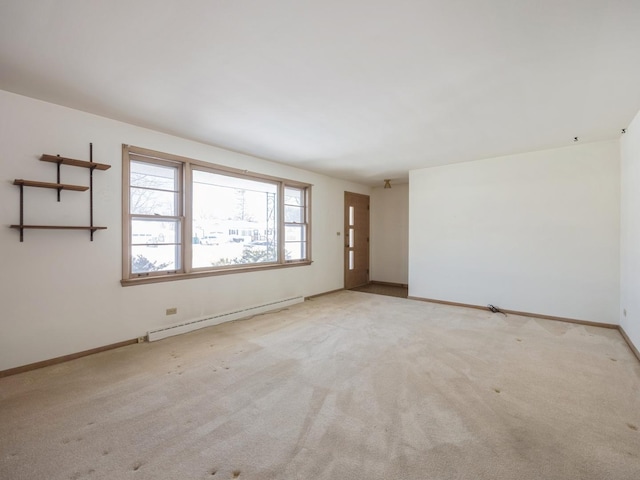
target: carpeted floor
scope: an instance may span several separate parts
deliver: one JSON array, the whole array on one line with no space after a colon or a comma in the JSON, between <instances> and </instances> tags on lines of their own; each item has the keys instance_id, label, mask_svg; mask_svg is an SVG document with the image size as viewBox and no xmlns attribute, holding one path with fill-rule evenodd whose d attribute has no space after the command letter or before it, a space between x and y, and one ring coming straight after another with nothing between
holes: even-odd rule
<instances>
[{"instance_id":1,"label":"carpeted floor","mask_svg":"<svg viewBox=\"0 0 640 480\"><path fill-rule=\"evenodd\" d=\"M640 365L617 331L481 311L347 291L316 298L283 311L214 327L150 344L134 345L0 380L0 476L3 480L158 479L355 479L628 480L640 478Z\"/></svg>"}]
</instances>

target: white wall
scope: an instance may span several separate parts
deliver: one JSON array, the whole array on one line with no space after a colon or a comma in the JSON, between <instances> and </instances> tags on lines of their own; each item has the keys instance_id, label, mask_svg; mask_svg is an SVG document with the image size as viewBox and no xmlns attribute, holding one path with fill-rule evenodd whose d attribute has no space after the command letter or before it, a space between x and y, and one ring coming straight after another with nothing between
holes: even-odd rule
<instances>
[{"instance_id":1,"label":"white wall","mask_svg":"<svg viewBox=\"0 0 640 480\"><path fill-rule=\"evenodd\" d=\"M408 284L408 254L409 188L408 184L394 184L390 190L379 187L373 188L371 192L371 249L370 253L371 259L371 280L385 282L404 284Z\"/></svg>"},{"instance_id":2,"label":"white wall","mask_svg":"<svg viewBox=\"0 0 640 480\"><path fill-rule=\"evenodd\" d=\"M138 337L155 327L239 308L301 295L307 296L343 287L342 238L335 235L343 229L343 202L345 190L368 194L371 188L175 137L6 92L0 91L0 208L2 227L0 231L2 275L0 289L0 370L6 369ZM313 264L308 266L126 287L121 287L121 147L123 143L313 184L312 218ZM40 154L48 153L83 159L88 158L88 142L94 142L94 161L111 164L111 170L94 173L95 224L108 226L108 230L96 232L94 242L90 242L88 232L64 231L25 231L25 242L20 244L18 232L6 227L19 221L19 189L10 183L16 178L55 182L55 165L38 161ZM88 193L62 192L62 202L55 202L55 191L31 188L26 191L25 222L79 224L88 223ZM62 182L88 184L88 171L64 166ZM178 315L167 317L164 310L169 307L178 307Z\"/></svg>"},{"instance_id":3,"label":"white wall","mask_svg":"<svg viewBox=\"0 0 640 480\"><path fill-rule=\"evenodd\" d=\"M489 159L410 172L409 296L479 305L494 304L506 309L614 324L619 320L619 273L620 165L619 142L609 141Z\"/></svg>"},{"instance_id":4,"label":"white wall","mask_svg":"<svg viewBox=\"0 0 640 480\"><path fill-rule=\"evenodd\" d=\"M640 350L640 111L621 139L621 281L620 324L636 347Z\"/></svg>"}]
</instances>

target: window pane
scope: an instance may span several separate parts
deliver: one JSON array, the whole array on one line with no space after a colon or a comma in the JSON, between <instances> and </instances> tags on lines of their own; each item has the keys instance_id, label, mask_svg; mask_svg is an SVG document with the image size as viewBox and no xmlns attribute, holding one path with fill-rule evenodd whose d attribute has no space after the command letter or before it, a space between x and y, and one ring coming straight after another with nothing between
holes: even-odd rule
<instances>
[{"instance_id":1,"label":"window pane","mask_svg":"<svg viewBox=\"0 0 640 480\"><path fill-rule=\"evenodd\" d=\"M131 231L131 241L132 245L146 244L156 248L156 244L176 244L180 243L180 231L179 222L165 219L158 220L152 219L133 219Z\"/></svg>"},{"instance_id":2,"label":"window pane","mask_svg":"<svg viewBox=\"0 0 640 480\"><path fill-rule=\"evenodd\" d=\"M349 208L349 226L354 225L354 208L355 207L351 206Z\"/></svg>"},{"instance_id":3,"label":"window pane","mask_svg":"<svg viewBox=\"0 0 640 480\"><path fill-rule=\"evenodd\" d=\"M285 242L285 260L301 260L306 259L306 242Z\"/></svg>"},{"instance_id":4,"label":"window pane","mask_svg":"<svg viewBox=\"0 0 640 480\"><path fill-rule=\"evenodd\" d=\"M287 225L285 228L285 242L296 241L306 241L305 234L306 229L304 225L297 226L293 226Z\"/></svg>"},{"instance_id":5,"label":"window pane","mask_svg":"<svg viewBox=\"0 0 640 480\"><path fill-rule=\"evenodd\" d=\"M142 189L140 188L131 188L130 203L130 211L132 214L149 215L153 215L176 216L177 194L172 192Z\"/></svg>"},{"instance_id":6,"label":"window pane","mask_svg":"<svg viewBox=\"0 0 640 480\"><path fill-rule=\"evenodd\" d=\"M277 198L278 186L274 183L251 180L197 170L193 170L193 219L192 223L193 239L192 268L209 268L217 266L237 265L277 261Z\"/></svg>"},{"instance_id":7,"label":"window pane","mask_svg":"<svg viewBox=\"0 0 640 480\"><path fill-rule=\"evenodd\" d=\"M355 229L351 228L349 230L349 248L354 248L355 242Z\"/></svg>"},{"instance_id":8,"label":"window pane","mask_svg":"<svg viewBox=\"0 0 640 480\"><path fill-rule=\"evenodd\" d=\"M146 245L144 246L132 246L131 249L132 254L131 263L132 274L149 273L160 271L171 271L180 269L180 245L170 245L150 246Z\"/></svg>"},{"instance_id":9,"label":"window pane","mask_svg":"<svg viewBox=\"0 0 640 480\"><path fill-rule=\"evenodd\" d=\"M350 251L349 252L349 270L353 270L355 268L354 261L354 251L352 250Z\"/></svg>"},{"instance_id":10,"label":"window pane","mask_svg":"<svg viewBox=\"0 0 640 480\"><path fill-rule=\"evenodd\" d=\"M274 241L258 241L243 245L243 253L239 263L244 264L254 263L271 262L277 261L277 248Z\"/></svg>"},{"instance_id":11,"label":"window pane","mask_svg":"<svg viewBox=\"0 0 640 480\"><path fill-rule=\"evenodd\" d=\"M277 247L274 239L273 241L241 242L225 242L209 244L208 243L192 244L192 262L193 268L209 268L223 266L239 265L255 263L273 262L277 261Z\"/></svg>"},{"instance_id":12,"label":"window pane","mask_svg":"<svg viewBox=\"0 0 640 480\"><path fill-rule=\"evenodd\" d=\"M285 187L285 196L284 201L285 205L299 206L303 206L304 204L303 189L290 187Z\"/></svg>"},{"instance_id":13,"label":"window pane","mask_svg":"<svg viewBox=\"0 0 640 480\"><path fill-rule=\"evenodd\" d=\"M303 218L303 211L304 207L297 207L293 206L285 205L285 213L284 211L285 218L285 222L292 223L303 223L304 219Z\"/></svg>"},{"instance_id":14,"label":"window pane","mask_svg":"<svg viewBox=\"0 0 640 480\"><path fill-rule=\"evenodd\" d=\"M178 168L144 162L132 161L130 164L130 185L141 187L175 191L178 190Z\"/></svg>"}]
</instances>

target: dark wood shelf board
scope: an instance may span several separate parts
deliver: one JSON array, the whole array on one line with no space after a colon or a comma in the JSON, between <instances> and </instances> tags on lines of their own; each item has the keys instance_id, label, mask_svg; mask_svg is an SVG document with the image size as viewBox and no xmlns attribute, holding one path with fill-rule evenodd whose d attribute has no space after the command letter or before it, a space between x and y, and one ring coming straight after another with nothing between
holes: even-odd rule
<instances>
[{"instance_id":1,"label":"dark wood shelf board","mask_svg":"<svg viewBox=\"0 0 640 480\"><path fill-rule=\"evenodd\" d=\"M107 227L99 226L66 226L44 225L10 225L10 228L19 229L52 229L75 230L100 230L107 229Z\"/></svg>"},{"instance_id":2,"label":"dark wood shelf board","mask_svg":"<svg viewBox=\"0 0 640 480\"><path fill-rule=\"evenodd\" d=\"M108 170L111 166L111 165L99 163L73 159L54 155L43 154L40 159L42 161L67 165L85 168L93 168L99 170Z\"/></svg>"},{"instance_id":3,"label":"dark wood shelf board","mask_svg":"<svg viewBox=\"0 0 640 480\"><path fill-rule=\"evenodd\" d=\"M82 191L86 191L90 188L88 186L84 186L67 184L63 184L47 182L35 181L20 179L15 179L13 183L14 185L18 185L31 187L46 188L61 190Z\"/></svg>"}]
</instances>

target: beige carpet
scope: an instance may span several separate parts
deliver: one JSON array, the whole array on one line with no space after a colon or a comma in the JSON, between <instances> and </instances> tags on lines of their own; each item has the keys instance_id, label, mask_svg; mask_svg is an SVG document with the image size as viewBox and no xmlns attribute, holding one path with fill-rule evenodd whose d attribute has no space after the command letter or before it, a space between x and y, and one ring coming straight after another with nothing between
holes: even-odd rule
<instances>
[{"instance_id":1,"label":"beige carpet","mask_svg":"<svg viewBox=\"0 0 640 480\"><path fill-rule=\"evenodd\" d=\"M617 331L480 311L347 291L316 298L282 311L203 330L152 344L135 345L0 380L0 476L3 480L156 479L506 479L512 480L569 479L627 480L640 479L640 365Z\"/></svg>"}]
</instances>

